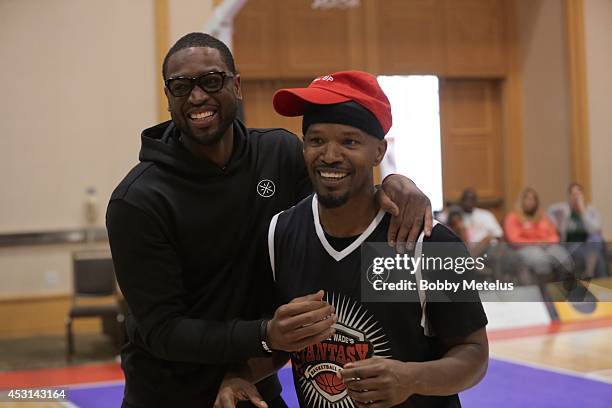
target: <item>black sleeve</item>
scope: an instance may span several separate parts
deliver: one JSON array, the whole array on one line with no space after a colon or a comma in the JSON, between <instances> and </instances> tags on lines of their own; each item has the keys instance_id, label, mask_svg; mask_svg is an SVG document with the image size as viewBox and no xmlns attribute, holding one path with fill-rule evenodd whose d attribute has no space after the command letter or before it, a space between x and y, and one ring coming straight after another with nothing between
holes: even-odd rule
<instances>
[{"instance_id":1,"label":"black sleeve","mask_svg":"<svg viewBox=\"0 0 612 408\"><path fill-rule=\"evenodd\" d=\"M235 320L227 322L207 321L186 317L188 311L180 263L176 252L153 217L124 201L115 199L108 206L106 222L115 270L118 282L136 325L135 340L129 332L130 340L140 343L154 355L164 360L206 363L226 363L243 361L248 358L265 355L259 340L260 321L245 321Z\"/></svg>"},{"instance_id":2,"label":"black sleeve","mask_svg":"<svg viewBox=\"0 0 612 408\"><path fill-rule=\"evenodd\" d=\"M295 159L295 169L296 191L296 198L295 203L297 203L312 193L312 185L309 177L304 159L303 152L303 144L301 140L296 136L297 144L296 142Z\"/></svg>"},{"instance_id":3,"label":"black sleeve","mask_svg":"<svg viewBox=\"0 0 612 408\"><path fill-rule=\"evenodd\" d=\"M257 291L260 295L262 311L262 316L268 318L273 316L277 307L280 306L277 296L273 274L268 243L268 237L270 222L262 224L265 226L259 231L257 236L258 252L257 250L258 257L257 262L259 270L258 276L262 277L258 281L259 287Z\"/></svg>"},{"instance_id":4,"label":"black sleeve","mask_svg":"<svg viewBox=\"0 0 612 408\"><path fill-rule=\"evenodd\" d=\"M462 290L457 294L445 294L445 298L450 301L434 301L426 303L426 314L433 330L433 335L442 338L463 337L485 326L488 322L477 291L470 291ZM424 252L428 245L432 248L427 251L430 255L445 258L460 258L467 259L471 255L461 240L445 226L439 224L434 227L431 237L423 244ZM450 281L461 282L466 279L474 279L473 273L467 272L460 275L452 271L445 271L433 270L434 274ZM432 281L434 275L429 274Z\"/></svg>"}]
</instances>

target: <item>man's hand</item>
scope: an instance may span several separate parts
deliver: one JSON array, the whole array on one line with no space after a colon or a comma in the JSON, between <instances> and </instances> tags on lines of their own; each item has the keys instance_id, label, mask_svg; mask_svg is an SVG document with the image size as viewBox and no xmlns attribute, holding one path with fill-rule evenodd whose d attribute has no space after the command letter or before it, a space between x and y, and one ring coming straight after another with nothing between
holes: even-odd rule
<instances>
[{"instance_id":1,"label":"man's hand","mask_svg":"<svg viewBox=\"0 0 612 408\"><path fill-rule=\"evenodd\" d=\"M383 182L382 187L377 193L377 200L382 209L393 215L388 232L388 241L390 246L395 246L398 252L403 253L406 248L411 249L418 238L423 222L425 223L424 230L426 237L431 234L433 219L431 204L429 199L411 180L404 176L396 174L393 174L386 177Z\"/></svg>"},{"instance_id":2,"label":"man's hand","mask_svg":"<svg viewBox=\"0 0 612 408\"><path fill-rule=\"evenodd\" d=\"M376 357L345 364L344 369L337 374L347 387L347 392L358 407L379 408L395 406L403 402L415 393L414 385L418 363L408 363L390 359Z\"/></svg>"},{"instance_id":3,"label":"man's hand","mask_svg":"<svg viewBox=\"0 0 612 408\"><path fill-rule=\"evenodd\" d=\"M268 406L263 400L256 387L247 380L237 377L228 375L223 381L221 385L215 401L214 408L234 408L238 401L249 401L257 407L262 408L267 408Z\"/></svg>"},{"instance_id":4,"label":"man's hand","mask_svg":"<svg viewBox=\"0 0 612 408\"><path fill-rule=\"evenodd\" d=\"M295 299L288 304L280 306L276 311L273 318L268 322L267 331L267 343L271 349L291 352L300 350L309 345L318 343L332 336L336 330L331 326L338 320L333 307L323 300L324 292L322 291Z\"/></svg>"}]
</instances>

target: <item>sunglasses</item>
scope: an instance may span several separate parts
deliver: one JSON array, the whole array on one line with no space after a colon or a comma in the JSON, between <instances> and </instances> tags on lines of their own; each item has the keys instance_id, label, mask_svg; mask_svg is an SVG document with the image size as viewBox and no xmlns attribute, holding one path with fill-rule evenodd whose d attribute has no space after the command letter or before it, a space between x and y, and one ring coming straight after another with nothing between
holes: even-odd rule
<instances>
[{"instance_id":1,"label":"sunglasses","mask_svg":"<svg viewBox=\"0 0 612 408\"><path fill-rule=\"evenodd\" d=\"M189 95L196 85L204 91L208 93L215 93L222 89L226 78L230 78L235 76L234 74L223 72L210 72L197 77L176 77L165 80L165 86L174 97L183 97Z\"/></svg>"}]
</instances>

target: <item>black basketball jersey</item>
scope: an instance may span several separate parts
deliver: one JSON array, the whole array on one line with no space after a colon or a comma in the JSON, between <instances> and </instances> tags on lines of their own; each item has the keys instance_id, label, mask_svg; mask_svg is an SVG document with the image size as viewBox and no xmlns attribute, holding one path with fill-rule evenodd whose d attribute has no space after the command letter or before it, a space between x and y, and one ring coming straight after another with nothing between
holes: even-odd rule
<instances>
[{"instance_id":1,"label":"black basketball jersey","mask_svg":"<svg viewBox=\"0 0 612 408\"><path fill-rule=\"evenodd\" d=\"M283 305L294 298L324 289L326 300L335 307L338 318L335 335L330 339L291 354L294 382L301 407L354 407L343 383L334 374L348 362L376 356L404 361L427 361L439 359L444 352L440 339L444 337L464 336L486 325L486 317L480 303L426 304L426 318L437 336L426 336L421 324L422 310L420 302L396 303L371 303L361 302L360 280L361 244L365 242L386 242L390 216L380 210L366 230L344 249L339 252L330 244L320 223L316 195L311 195L292 208L276 215L271 222L268 234L268 247L278 301ZM400 407L460 407L458 396L436 397L413 395ZM461 242L458 238L443 225L435 225L428 241Z\"/></svg>"}]
</instances>

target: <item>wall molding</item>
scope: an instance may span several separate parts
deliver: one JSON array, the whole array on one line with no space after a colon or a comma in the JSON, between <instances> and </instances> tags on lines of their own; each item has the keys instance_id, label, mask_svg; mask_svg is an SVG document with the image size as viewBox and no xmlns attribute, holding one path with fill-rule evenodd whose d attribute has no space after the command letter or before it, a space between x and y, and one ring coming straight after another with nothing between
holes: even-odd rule
<instances>
[{"instance_id":1,"label":"wall molding","mask_svg":"<svg viewBox=\"0 0 612 408\"><path fill-rule=\"evenodd\" d=\"M590 139L589 129L586 60L584 18L584 0L565 0L565 9L567 40L567 46L570 101L570 126L571 176L574 181L582 184L587 201L591 199Z\"/></svg>"},{"instance_id":2,"label":"wall molding","mask_svg":"<svg viewBox=\"0 0 612 408\"><path fill-rule=\"evenodd\" d=\"M0 299L0 319L3 323L0 329L0 338L48 335L61 335L65 333L65 321L72 299L71 294L25 294L21 296L13 296ZM76 319L74 329L75 333L95 333L101 331L101 320L96 318Z\"/></svg>"}]
</instances>

